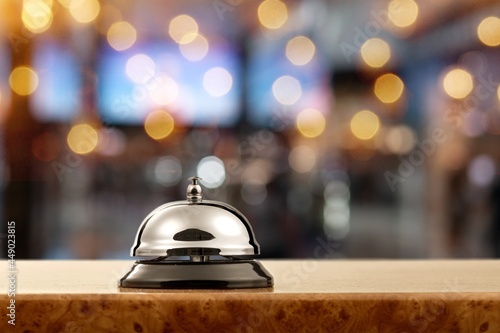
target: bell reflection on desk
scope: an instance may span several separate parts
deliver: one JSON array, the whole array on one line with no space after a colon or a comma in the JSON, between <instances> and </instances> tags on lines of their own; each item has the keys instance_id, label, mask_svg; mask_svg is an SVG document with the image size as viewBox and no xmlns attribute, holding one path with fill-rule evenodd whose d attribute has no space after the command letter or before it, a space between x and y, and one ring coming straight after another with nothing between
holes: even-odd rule
<instances>
[{"instance_id":1,"label":"bell reflection on desk","mask_svg":"<svg viewBox=\"0 0 500 333\"><path fill-rule=\"evenodd\" d=\"M273 278L263 265L253 258L260 253L260 249L248 220L232 206L221 202L203 200L199 177L191 177L191 183L187 189L187 201L176 201L159 206L146 217L139 228L131 253L133 257L145 257L149 259L137 260L132 268L120 281L120 287L141 288L256 288L273 287Z\"/></svg>"}]
</instances>

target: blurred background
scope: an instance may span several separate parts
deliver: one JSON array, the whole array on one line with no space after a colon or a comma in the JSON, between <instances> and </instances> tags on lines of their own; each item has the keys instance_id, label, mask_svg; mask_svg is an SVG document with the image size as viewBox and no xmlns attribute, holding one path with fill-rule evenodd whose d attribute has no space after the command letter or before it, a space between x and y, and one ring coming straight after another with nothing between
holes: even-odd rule
<instances>
[{"instance_id":1,"label":"blurred background","mask_svg":"<svg viewBox=\"0 0 500 333\"><path fill-rule=\"evenodd\" d=\"M2 236L2 251L5 256L7 221L16 221L16 258L127 258L139 225L149 212L162 203L184 199L188 176L202 176L205 198L227 202L249 217L264 257L283 258L391 258L500 257L500 4L494 0L465 0L289 1L197 0L193 1L133 0L0 0L0 153Z\"/></svg>"}]
</instances>

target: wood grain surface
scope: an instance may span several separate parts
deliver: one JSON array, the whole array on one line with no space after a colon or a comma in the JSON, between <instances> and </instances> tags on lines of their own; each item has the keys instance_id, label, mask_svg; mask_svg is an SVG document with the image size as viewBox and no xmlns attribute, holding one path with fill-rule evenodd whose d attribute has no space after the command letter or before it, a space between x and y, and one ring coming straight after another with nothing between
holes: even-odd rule
<instances>
[{"instance_id":1,"label":"wood grain surface","mask_svg":"<svg viewBox=\"0 0 500 333\"><path fill-rule=\"evenodd\" d=\"M17 261L16 327L7 324L6 307L10 299L5 292L1 296L3 318L0 322L0 332L313 332L392 332L396 333L429 332L500 332L500 261L326 261L311 260L307 261L262 261L275 278L275 288L240 290L134 290L117 288L117 281L132 264L127 261ZM5 277L0 283L1 290L8 290Z\"/></svg>"}]
</instances>

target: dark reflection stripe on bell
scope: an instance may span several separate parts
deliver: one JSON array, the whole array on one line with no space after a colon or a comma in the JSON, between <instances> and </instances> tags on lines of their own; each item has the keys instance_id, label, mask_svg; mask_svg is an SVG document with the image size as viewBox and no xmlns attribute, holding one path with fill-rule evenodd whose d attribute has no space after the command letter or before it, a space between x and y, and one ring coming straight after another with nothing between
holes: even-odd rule
<instances>
[{"instance_id":1,"label":"dark reflection stripe on bell","mask_svg":"<svg viewBox=\"0 0 500 333\"><path fill-rule=\"evenodd\" d=\"M182 241L197 241L210 240L215 238L211 233L195 228L190 228L177 233L173 236L174 241L175 240Z\"/></svg>"}]
</instances>

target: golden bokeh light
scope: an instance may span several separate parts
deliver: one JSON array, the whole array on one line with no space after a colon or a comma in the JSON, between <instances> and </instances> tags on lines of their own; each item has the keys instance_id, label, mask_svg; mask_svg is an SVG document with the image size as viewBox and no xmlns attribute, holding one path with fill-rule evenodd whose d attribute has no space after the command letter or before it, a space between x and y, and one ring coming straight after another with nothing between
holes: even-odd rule
<instances>
[{"instance_id":1,"label":"golden bokeh light","mask_svg":"<svg viewBox=\"0 0 500 333\"><path fill-rule=\"evenodd\" d=\"M74 152L78 154L87 154L95 150L98 144L99 140L99 136L97 130L89 124L85 123L81 123L73 126L70 130L67 136L67 143L70 149Z\"/></svg>"},{"instance_id":2,"label":"golden bokeh light","mask_svg":"<svg viewBox=\"0 0 500 333\"><path fill-rule=\"evenodd\" d=\"M374 86L374 92L377 98L384 103L393 103L397 101L401 97L404 90L404 84L402 80L397 76L391 73L383 75L376 79Z\"/></svg>"},{"instance_id":3,"label":"golden bokeh light","mask_svg":"<svg viewBox=\"0 0 500 333\"><path fill-rule=\"evenodd\" d=\"M477 34L480 41L484 44L488 46L494 47L500 45L500 18L492 16L486 18L481 21L477 28Z\"/></svg>"},{"instance_id":4,"label":"golden bokeh light","mask_svg":"<svg viewBox=\"0 0 500 333\"><path fill-rule=\"evenodd\" d=\"M286 46L286 57L295 65L300 66L305 65L311 61L315 54L316 48L313 42L308 38L304 36L298 36L289 40Z\"/></svg>"},{"instance_id":5,"label":"golden bokeh light","mask_svg":"<svg viewBox=\"0 0 500 333\"><path fill-rule=\"evenodd\" d=\"M173 132L175 123L173 118L170 114L163 110L158 110L150 113L147 117L145 121L144 126L146 133L152 138L156 140L160 140L165 138L169 136Z\"/></svg>"},{"instance_id":6,"label":"golden bokeh light","mask_svg":"<svg viewBox=\"0 0 500 333\"><path fill-rule=\"evenodd\" d=\"M380 128L380 121L378 116L374 113L368 110L363 110L356 113L351 120L350 125L351 130L354 136L360 139L364 140L368 140L374 137L378 132Z\"/></svg>"},{"instance_id":7,"label":"golden bokeh light","mask_svg":"<svg viewBox=\"0 0 500 333\"><path fill-rule=\"evenodd\" d=\"M38 85L38 76L35 71L31 68L26 66L19 66L14 69L11 73L9 79L9 83L13 91L19 95L25 96L33 93L37 89Z\"/></svg>"},{"instance_id":8,"label":"golden bokeh light","mask_svg":"<svg viewBox=\"0 0 500 333\"><path fill-rule=\"evenodd\" d=\"M137 37L135 28L129 23L125 21L121 21L113 24L109 29L107 34L107 38L108 42L112 48L118 51L122 51L127 49L131 47L135 42Z\"/></svg>"},{"instance_id":9,"label":"golden bokeh light","mask_svg":"<svg viewBox=\"0 0 500 333\"><path fill-rule=\"evenodd\" d=\"M207 39L200 34L195 34L194 39L192 34L186 34L181 40L179 47L181 54L187 59L191 61L200 61L208 54L209 46ZM190 42L185 42L185 40L190 40Z\"/></svg>"},{"instance_id":10,"label":"golden bokeh light","mask_svg":"<svg viewBox=\"0 0 500 333\"><path fill-rule=\"evenodd\" d=\"M22 21L25 27L30 31L34 33L40 33L46 31L51 25L53 18L53 13L51 8L52 4L52 1L34 0L24 0L22 10Z\"/></svg>"},{"instance_id":11,"label":"golden bokeh light","mask_svg":"<svg viewBox=\"0 0 500 333\"><path fill-rule=\"evenodd\" d=\"M296 119L296 127L300 134L305 137L309 138L313 138L318 136L322 134L325 128L326 124L325 118L321 112L315 109L310 108L302 111L299 113Z\"/></svg>"},{"instance_id":12,"label":"golden bokeh light","mask_svg":"<svg viewBox=\"0 0 500 333\"><path fill-rule=\"evenodd\" d=\"M89 23L95 20L99 14L100 10L100 5L99 1L95 0L84 0L82 1L78 1L78 5L70 5L69 11L71 15L77 22L82 23Z\"/></svg>"},{"instance_id":13,"label":"golden bokeh light","mask_svg":"<svg viewBox=\"0 0 500 333\"><path fill-rule=\"evenodd\" d=\"M385 65L389 60L391 56L391 52L389 44L383 40L378 38L372 38L365 41L361 47L360 52L362 58L365 63L369 66L375 68L379 68Z\"/></svg>"},{"instance_id":14,"label":"golden bokeh light","mask_svg":"<svg viewBox=\"0 0 500 333\"><path fill-rule=\"evenodd\" d=\"M497 89L497 95L499 102L500 100L500 84Z\"/></svg>"},{"instance_id":15,"label":"golden bokeh light","mask_svg":"<svg viewBox=\"0 0 500 333\"><path fill-rule=\"evenodd\" d=\"M183 44L192 42L196 38L198 34L199 29L198 24L194 18L188 15L183 14L175 17L170 21L169 25L168 32L172 39L179 44Z\"/></svg>"},{"instance_id":16,"label":"golden bokeh light","mask_svg":"<svg viewBox=\"0 0 500 333\"><path fill-rule=\"evenodd\" d=\"M277 0L265 0L259 5L258 10L258 17L261 24L265 27L269 29L278 29L284 25L288 18L288 10L286 5L284 2Z\"/></svg>"},{"instance_id":17,"label":"golden bokeh light","mask_svg":"<svg viewBox=\"0 0 500 333\"><path fill-rule=\"evenodd\" d=\"M388 8L388 16L390 21L396 26L402 28L406 28L414 24L418 17L419 12L419 8L417 4L414 0L394 0L389 3Z\"/></svg>"},{"instance_id":18,"label":"golden bokeh light","mask_svg":"<svg viewBox=\"0 0 500 333\"><path fill-rule=\"evenodd\" d=\"M443 86L446 93L451 97L457 99L462 99L468 96L472 91L474 86L473 81L472 75L463 69L456 68L449 71L444 77L443 82Z\"/></svg>"}]
</instances>

